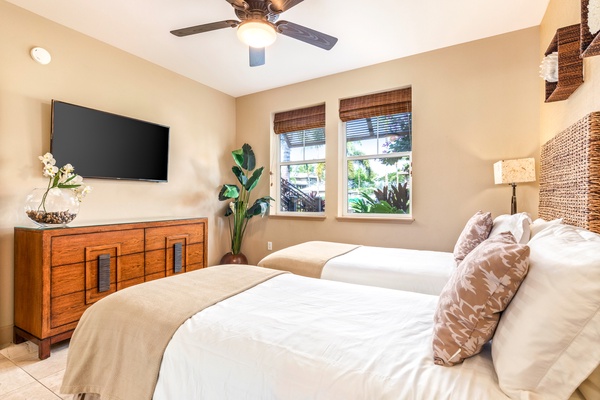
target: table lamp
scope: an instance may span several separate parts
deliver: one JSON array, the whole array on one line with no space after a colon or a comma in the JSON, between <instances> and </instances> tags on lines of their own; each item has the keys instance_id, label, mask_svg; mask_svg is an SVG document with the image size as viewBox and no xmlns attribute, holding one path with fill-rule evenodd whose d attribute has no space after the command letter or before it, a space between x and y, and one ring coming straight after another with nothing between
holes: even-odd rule
<instances>
[{"instance_id":1,"label":"table lamp","mask_svg":"<svg viewBox=\"0 0 600 400\"><path fill-rule=\"evenodd\" d=\"M517 211L516 186L517 183L526 182L531 182L536 180L535 173L535 162L534 158L522 158L524 159L504 160L499 161L494 164L494 176L495 184L508 184L512 186L511 214L515 214Z\"/></svg>"}]
</instances>

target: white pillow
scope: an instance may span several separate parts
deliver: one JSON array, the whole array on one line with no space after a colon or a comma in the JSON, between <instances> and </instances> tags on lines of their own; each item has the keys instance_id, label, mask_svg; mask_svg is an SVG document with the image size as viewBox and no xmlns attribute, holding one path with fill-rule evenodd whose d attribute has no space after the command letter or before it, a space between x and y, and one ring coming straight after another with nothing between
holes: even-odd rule
<instances>
[{"instance_id":1,"label":"white pillow","mask_svg":"<svg viewBox=\"0 0 600 400\"><path fill-rule=\"evenodd\" d=\"M564 221L562 218L549 221L544 220L544 219L539 218L534 221L530 224L531 238L532 238L538 233L542 231L544 229L548 227L553 225L560 224Z\"/></svg>"},{"instance_id":2,"label":"white pillow","mask_svg":"<svg viewBox=\"0 0 600 400\"><path fill-rule=\"evenodd\" d=\"M492 342L492 358L501 389L513 399L567 399L600 363L600 235L567 225L555 224L546 228L529 241L530 252L530 266L528 274L511 302L502 315Z\"/></svg>"},{"instance_id":3,"label":"white pillow","mask_svg":"<svg viewBox=\"0 0 600 400\"><path fill-rule=\"evenodd\" d=\"M511 232L519 244L526 244L530 238L530 225L532 221L530 215L527 213L519 213L512 215L505 214L497 217L493 220L493 226L489 236L491 237L504 232Z\"/></svg>"}]
</instances>

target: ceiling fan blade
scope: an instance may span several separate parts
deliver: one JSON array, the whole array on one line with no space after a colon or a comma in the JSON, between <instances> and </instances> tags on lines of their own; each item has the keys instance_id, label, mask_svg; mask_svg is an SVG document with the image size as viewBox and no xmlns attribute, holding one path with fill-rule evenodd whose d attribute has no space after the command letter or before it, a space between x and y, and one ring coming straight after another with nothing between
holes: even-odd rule
<instances>
[{"instance_id":1,"label":"ceiling fan blade","mask_svg":"<svg viewBox=\"0 0 600 400\"><path fill-rule=\"evenodd\" d=\"M200 25L185 28L174 30L170 32L174 35L180 37L216 30L224 28L233 28L239 25L239 21L231 20L226 20L224 21L216 22Z\"/></svg>"},{"instance_id":2,"label":"ceiling fan blade","mask_svg":"<svg viewBox=\"0 0 600 400\"><path fill-rule=\"evenodd\" d=\"M289 9L302 2L304 0L271 0L272 8L271 6L271 11L275 13L278 13L283 12Z\"/></svg>"},{"instance_id":3,"label":"ceiling fan blade","mask_svg":"<svg viewBox=\"0 0 600 400\"><path fill-rule=\"evenodd\" d=\"M276 25L278 31L282 34L307 43L321 48L329 51L337 43L338 39L334 37L288 21L279 21Z\"/></svg>"},{"instance_id":4,"label":"ceiling fan blade","mask_svg":"<svg viewBox=\"0 0 600 400\"><path fill-rule=\"evenodd\" d=\"M249 47L249 63L250 67L260 66L265 64L265 48L259 48Z\"/></svg>"}]
</instances>

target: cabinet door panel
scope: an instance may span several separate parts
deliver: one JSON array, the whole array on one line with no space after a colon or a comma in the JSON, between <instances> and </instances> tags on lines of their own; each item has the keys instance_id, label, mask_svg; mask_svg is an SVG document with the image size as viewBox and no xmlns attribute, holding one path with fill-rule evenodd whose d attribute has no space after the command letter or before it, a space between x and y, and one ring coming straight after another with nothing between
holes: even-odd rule
<instances>
[{"instance_id":1,"label":"cabinet door panel","mask_svg":"<svg viewBox=\"0 0 600 400\"><path fill-rule=\"evenodd\" d=\"M52 298L75 292L83 292L85 289L85 263L78 263L76 264L64 265L53 267L51 270L51 296Z\"/></svg>"},{"instance_id":2,"label":"cabinet door panel","mask_svg":"<svg viewBox=\"0 0 600 400\"><path fill-rule=\"evenodd\" d=\"M146 242L145 247L146 251L161 249L167 248L167 238L186 236L188 245L204 242L204 231L205 227L204 223L200 223L196 224L188 224L146 229Z\"/></svg>"},{"instance_id":3,"label":"cabinet door panel","mask_svg":"<svg viewBox=\"0 0 600 400\"><path fill-rule=\"evenodd\" d=\"M50 314L51 328L56 328L69 323L78 321L82 314L87 309L87 305L85 303L85 292L78 292L58 297L51 300L51 310Z\"/></svg>"}]
</instances>

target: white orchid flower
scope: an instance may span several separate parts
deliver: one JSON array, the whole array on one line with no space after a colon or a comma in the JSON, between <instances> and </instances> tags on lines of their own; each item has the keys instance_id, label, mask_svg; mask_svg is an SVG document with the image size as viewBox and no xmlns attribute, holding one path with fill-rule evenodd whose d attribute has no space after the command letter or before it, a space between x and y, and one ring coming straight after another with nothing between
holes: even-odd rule
<instances>
[{"instance_id":1,"label":"white orchid flower","mask_svg":"<svg viewBox=\"0 0 600 400\"><path fill-rule=\"evenodd\" d=\"M42 161L42 163L45 165L55 165L56 162L52 154L48 152L42 156L37 157Z\"/></svg>"},{"instance_id":2,"label":"white orchid flower","mask_svg":"<svg viewBox=\"0 0 600 400\"><path fill-rule=\"evenodd\" d=\"M59 171L57 167L56 167L52 165L48 164L44 167L43 172L43 176L53 178L58 172Z\"/></svg>"},{"instance_id":3,"label":"white orchid flower","mask_svg":"<svg viewBox=\"0 0 600 400\"><path fill-rule=\"evenodd\" d=\"M62 172L68 175L71 175L74 171L74 167L70 164L65 164L61 169Z\"/></svg>"},{"instance_id":4,"label":"white orchid flower","mask_svg":"<svg viewBox=\"0 0 600 400\"><path fill-rule=\"evenodd\" d=\"M81 187L74 189L73 189L76 194L76 195L78 202L82 202L82 201L86 196L86 195L92 191L92 187L88 186L86 186L82 188Z\"/></svg>"}]
</instances>

